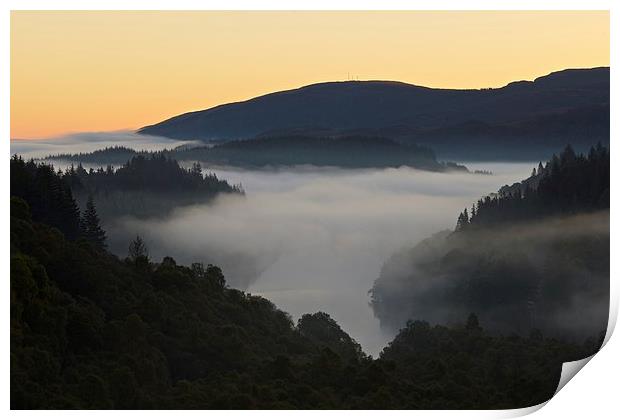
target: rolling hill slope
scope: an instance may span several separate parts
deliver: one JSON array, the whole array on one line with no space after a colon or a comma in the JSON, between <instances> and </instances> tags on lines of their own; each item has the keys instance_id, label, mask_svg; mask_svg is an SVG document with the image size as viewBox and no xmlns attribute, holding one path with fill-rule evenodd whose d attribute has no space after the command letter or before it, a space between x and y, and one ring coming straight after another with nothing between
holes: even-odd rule
<instances>
[{"instance_id":1,"label":"rolling hill slope","mask_svg":"<svg viewBox=\"0 0 620 420\"><path fill-rule=\"evenodd\" d=\"M595 141L609 142L609 126L604 122L609 120L609 67L565 70L540 77L531 82L519 81L498 89L437 89L390 81L363 81L319 83L291 90L272 93L242 102L227 104L204 110L183 114L140 129L140 133L183 139L214 141L292 134L331 136L358 134L389 136L400 141L424 144L432 147L437 143L440 150L462 149L463 141L476 148L479 139L482 147L492 147L493 143L489 138L499 137L502 143L518 143L527 138L536 139L530 147L545 146L545 139L562 136L564 124L557 125L557 120L577 121L569 127L575 144L593 144L590 137L596 137ZM463 126L467 128L462 137L452 132ZM471 130L471 124L491 127L484 130Z\"/></svg>"}]
</instances>

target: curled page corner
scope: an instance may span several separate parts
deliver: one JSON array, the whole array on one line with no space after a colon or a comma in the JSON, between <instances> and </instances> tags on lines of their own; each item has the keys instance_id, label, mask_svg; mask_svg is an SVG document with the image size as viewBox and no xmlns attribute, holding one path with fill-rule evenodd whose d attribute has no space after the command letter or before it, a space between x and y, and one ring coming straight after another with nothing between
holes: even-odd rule
<instances>
[{"instance_id":1,"label":"curled page corner","mask_svg":"<svg viewBox=\"0 0 620 420\"><path fill-rule=\"evenodd\" d=\"M506 414L499 418L511 418L522 417L533 413L541 409L577 374L596 354L596 353L584 359L563 363L560 379L557 387L552 398L539 404L527 407L517 409L507 410L503 413Z\"/></svg>"},{"instance_id":2,"label":"curled page corner","mask_svg":"<svg viewBox=\"0 0 620 420\"><path fill-rule=\"evenodd\" d=\"M605 346L611 337L615 329L616 324L618 315L618 296L616 293L612 293L611 298L609 315L607 328L606 333L601 346L601 350Z\"/></svg>"},{"instance_id":3,"label":"curled page corner","mask_svg":"<svg viewBox=\"0 0 620 420\"><path fill-rule=\"evenodd\" d=\"M574 361L563 363L562 367L561 376L557 387L554 396L591 360L607 343L614 331L617 318L617 307L611 306L610 311L607 330L600 348L597 352L586 358Z\"/></svg>"},{"instance_id":4,"label":"curled page corner","mask_svg":"<svg viewBox=\"0 0 620 420\"><path fill-rule=\"evenodd\" d=\"M545 406L549 401L549 399L539 404L527 407L507 410L503 410L497 418L501 418L505 419L523 417L531 414L539 410Z\"/></svg>"},{"instance_id":5,"label":"curled page corner","mask_svg":"<svg viewBox=\"0 0 620 420\"><path fill-rule=\"evenodd\" d=\"M610 310L607 330L601 346L597 352L588 357L578 360L563 363L562 366L561 376L553 396L557 395L560 390L598 353L607 343L612 335L616 325L618 308L616 304L610 305ZM527 415L539 410L547 404L550 400L548 400L540 404L533 406L515 410L509 417L518 417Z\"/></svg>"},{"instance_id":6,"label":"curled page corner","mask_svg":"<svg viewBox=\"0 0 620 420\"><path fill-rule=\"evenodd\" d=\"M561 376L558 385L554 394L554 396L582 369L596 354L596 353L586 358L574 361L568 362L563 363L562 367Z\"/></svg>"},{"instance_id":7,"label":"curled page corner","mask_svg":"<svg viewBox=\"0 0 620 420\"><path fill-rule=\"evenodd\" d=\"M608 342L615 328L617 317L617 307L613 306L610 309L609 321L607 330L600 349L595 353L588 357L578 360L563 363L561 374L558 384L553 396L557 395L560 390L599 352ZM525 416L533 413L544 407L553 397L551 399L533 406L504 411L505 415L500 418L513 418Z\"/></svg>"}]
</instances>

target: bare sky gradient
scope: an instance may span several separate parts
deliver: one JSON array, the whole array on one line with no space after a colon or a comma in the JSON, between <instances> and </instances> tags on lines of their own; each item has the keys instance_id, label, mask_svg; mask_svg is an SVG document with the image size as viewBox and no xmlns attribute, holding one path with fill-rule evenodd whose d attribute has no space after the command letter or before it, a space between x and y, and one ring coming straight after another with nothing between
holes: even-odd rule
<instances>
[{"instance_id":1,"label":"bare sky gradient","mask_svg":"<svg viewBox=\"0 0 620 420\"><path fill-rule=\"evenodd\" d=\"M11 13L11 138L36 138L56 136L70 132L133 129L185 112L317 82L350 78L396 80L433 87L471 88L498 87L515 80L532 79L556 70L609 65L609 12L512 12L223 12L126 12L17 11Z\"/></svg>"}]
</instances>

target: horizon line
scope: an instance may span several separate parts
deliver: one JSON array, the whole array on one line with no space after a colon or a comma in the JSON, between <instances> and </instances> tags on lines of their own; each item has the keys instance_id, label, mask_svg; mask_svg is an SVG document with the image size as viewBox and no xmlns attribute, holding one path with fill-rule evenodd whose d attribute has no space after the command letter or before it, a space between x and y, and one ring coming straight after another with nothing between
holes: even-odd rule
<instances>
[{"instance_id":1,"label":"horizon line","mask_svg":"<svg viewBox=\"0 0 620 420\"><path fill-rule=\"evenodd\" d=\"M522 79L510 81L500 86L492 87L484 87L462 88L446 87L426 86L400 80L376 79L323 80L275 91L267 92L241 100L222 103L212 106L204 108L199 108L181 112L169 117L165 117L157 122L143 125L133 128L121 128L109 130L77 131L68 131L61 133L51 135L47 137L10 137L9 142L32 141L50 141L75 135L84 134L124 133L144 135L139 133L140 129L155 125L177 117L194 113L215 109L221 107L248 102L263 97L271 95L299 90L313 86L325 84L348 83L388 83L401 84L426 89L464 91L495 90L503 89L514 83L526 82L532 83L538 79L552 75L552 74L575 70L583 70L610 69L610 65L586 67L572 67L554 70L531 79Z\"/></svg>"}]
</instances>

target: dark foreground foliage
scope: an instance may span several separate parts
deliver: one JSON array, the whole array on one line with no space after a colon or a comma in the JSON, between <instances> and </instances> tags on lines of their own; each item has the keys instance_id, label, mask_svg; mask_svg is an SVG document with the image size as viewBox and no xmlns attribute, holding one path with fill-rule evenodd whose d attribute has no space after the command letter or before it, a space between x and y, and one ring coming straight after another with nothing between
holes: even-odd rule
<instances>
[{"instance_id":1,"label":"dark foreground foliage","mask_svg":"<svg viewBox=\"0 0 620 420\"><path fill-rule=\"evenodd\" d=\"M150 262L145 246L133 246L129 257L122 260L85 239L70 240L65 225L50 226L50 217L39 204L53 202L44 197L50 187L59 183L59 175L52 173L28 197L11 197L11 405L12 409L75 408L238 408L514 408L537 404L553 396L560 375L561 363L593 353L599 344L592 342L577 346L543 338L538 331L528 338L492 336L482 330L473 315L464 326L432 327L426 322L409 322L377 360L365 356L357 344L326 314L304 315L297 324L266 299L226 287L221 269L210 265L179 266L168 256L158 263ZM51 212L59 211L56 206L48 206Z\"/></svg>"}]
</instances>

